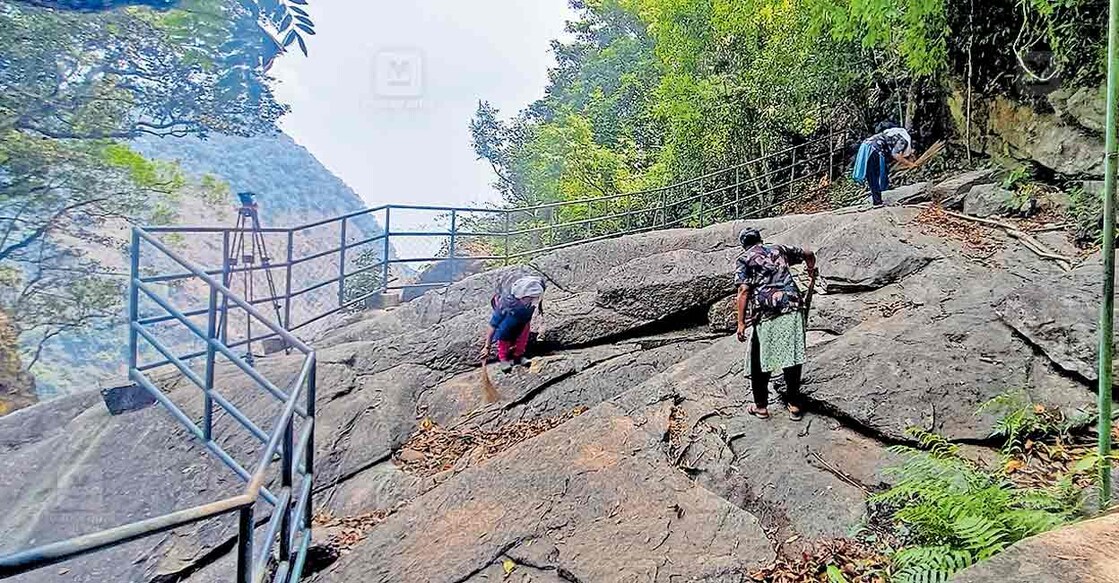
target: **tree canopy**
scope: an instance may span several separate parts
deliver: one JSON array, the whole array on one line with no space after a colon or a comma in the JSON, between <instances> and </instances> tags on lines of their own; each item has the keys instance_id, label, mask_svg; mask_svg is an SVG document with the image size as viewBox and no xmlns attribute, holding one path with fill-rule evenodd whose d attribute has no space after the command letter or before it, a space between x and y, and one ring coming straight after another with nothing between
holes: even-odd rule
<instances>
[{"instance_id":1,"label":"tree canopy","mask_svg":"<svg viewBox=\"0 0 1119 583\"><path fill-rule=\"evenodd\" d=\"M46 9L8 0L0 0L0 41L6 48L0 62L0 280L0 310L9 313L25 349L25 366L34 365L47 341L103 327L122 316L123 279L110 275L125 245L114 233L130 222L164 223L173 219L177 200L183 196L211 197L228 190L215 178L190 179L175 163L151 161L135 151L128 142L140 136L178 137L217 134L248 136L275 132L275 123L288 109L274 98L266 70L269 48L261 43L258 13L238 0L183 0L167 10L134 7L100 11Z\"/></svg>"},{"instance_id":2,"label":"tree canopy","mask_svg":"<svg viewBox=\"0 0 1119 583\"><path fill-rule=\"evenodd\" d=\"M887 117L911 125L922 138L931 139L944 132L944 97L952 83L973 83L977 91L1028 93L1031 82L1095 83L1100 80L1106 9L1103 0L648 0L570 0L579 17L567 24L570 41L552 42L556 61L544 97L505 119L489 102L480 103L471 127L475 153L494 167L496 186L510 205L566 200L653 187L728 166L806 139L832 125L865 131Z\"/></svg>"}]
</instances>

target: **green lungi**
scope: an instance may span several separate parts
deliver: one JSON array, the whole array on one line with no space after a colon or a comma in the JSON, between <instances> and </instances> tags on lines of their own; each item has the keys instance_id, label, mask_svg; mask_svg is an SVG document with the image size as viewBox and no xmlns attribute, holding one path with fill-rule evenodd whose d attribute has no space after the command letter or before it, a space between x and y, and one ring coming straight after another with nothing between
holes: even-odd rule
<instances>
[{"instance_id":1,"label":"green lungi","mask_svg":"<svg viewBox=\"0 0 1119 583\"><path fill-rule=\"evenodd\" d=\"M758 337L760 349L760 360L763 372L772 372L795 366L804 364L806 360L806 333L804 315L800 312L793 312L768 320L757 323L754 332ZM749 359L749 349L747 349L746 370L750 370Z\"/></svg>"}]
</instances>

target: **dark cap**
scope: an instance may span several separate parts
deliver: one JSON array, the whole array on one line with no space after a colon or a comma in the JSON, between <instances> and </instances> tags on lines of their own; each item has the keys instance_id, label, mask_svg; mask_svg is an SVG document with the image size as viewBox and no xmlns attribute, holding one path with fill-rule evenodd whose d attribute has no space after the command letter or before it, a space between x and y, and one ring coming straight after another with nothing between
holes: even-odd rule
<instances>
[{"instance_id":1,"label":"dark cap","mask_svg":"<svg viewBox=\"0 0 1119 583\"><path fill-rule=\"evenodd\" d=\"M748 227L742 230L739 235L739 241L743 248L747 248L762 242L762 238L760 233L757 229Z\"/></svg>"}]
</instances>

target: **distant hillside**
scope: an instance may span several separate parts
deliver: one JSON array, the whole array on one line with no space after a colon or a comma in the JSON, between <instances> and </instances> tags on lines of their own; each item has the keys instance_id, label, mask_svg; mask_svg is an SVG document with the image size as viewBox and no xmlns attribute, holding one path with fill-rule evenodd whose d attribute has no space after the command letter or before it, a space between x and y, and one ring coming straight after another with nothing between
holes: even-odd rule
<instances>
[{"instance_id":1,"label":"distant hillside","mask_svg":"<svg viewBox=\"0 0 1119 583\"><path fill-rule=\"evenodd\" d=\"M307 150L284 133L247 138L212 134L205 140L194 138L144 138L131 143L134 148L149 158L178 162L184 169L193 174L211 174L227 181L233 192L250 191L256 193L261 204L262 220L269 226L291 226L364 209L365 205L353 190L325 167ZM370 219L358 222L365 231L379 232L380 228ZM183 222L191 222L189 217L183 217Z\"/></svg>"},{"instance_id":2,"label":"distant hillside","mask_svg":"<svg viewBox=\"0 0 1119 583\"><path fill-rule=\"evenodd\" d=\"M196 179L208 174L229 184L229 201L212 204L193 196L185 196L177 203L178 225L234 226L237 204L235 193L248 190L257 194L264 226L294 226L366 209L359 196L288 135L279 134L246 138L212 134L209 138L149 138L132 142L132 147L148 158L176 162ZM46 350L35 369L38 396L47 398L61 394L96 389L98 385L122 380L126 374L126 338L124 326L116 326L82 336L61 336ZM221 236L200 235L166 240L185 257L208 268L221 268ZM337 225L327 225L296 234L295 255L302 256L337 247L340 234ZM328 286L293 301L292 312L296 323L337 306L337 287ZM293 272L293 290L336 276L337 255L329 255L300 265ZM124 272L128 270L127 245L127 225L115 225L105 235L120 242L121 254L106 248L90 249L110 272ZM191 281L167 290L168 296L181 310L200 306L207 294L198 281ZM351 221L346 231L350 242L384 232L373 216L366 216ZM271 235L265 240L276 263L282 260L286 250L286 235ZM170 264L144 253L144 266L170 272ZM357 250L371 252L373 262L380 259L382 245L379 241ZM254 281L258 291L267 289L263 276ZM359 253L351 252L348 261L351 270ZM232 285L235 293L244 287L239 280ZM273 314L271 306L261 305L267 315ZM231 320L231 335L240 323ZM273 275L283 285L280 272Z\"/></svg>"}]
</instances>

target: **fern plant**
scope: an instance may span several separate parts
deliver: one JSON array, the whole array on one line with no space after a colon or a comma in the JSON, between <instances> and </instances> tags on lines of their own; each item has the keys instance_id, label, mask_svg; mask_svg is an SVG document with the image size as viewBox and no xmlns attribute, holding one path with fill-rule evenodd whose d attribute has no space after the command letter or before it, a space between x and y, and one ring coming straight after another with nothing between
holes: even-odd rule
<instances>
[{"instance_id":1,"label":"fern plant","mask_svg":"<svg viewBox=\"0 0 1119 583\"><path fill-rule=\"evenodd\" d=\"M1071 520L1079 508L1075 488L1018 489L1000 473L986 470L961 456L958 447L937 434L912 428L909 434L918 442L918 447L896 446L891 451L902 458L902 464L888 471L896 485L870 500L895 506L894 516L908 545L893 556L891 581L895 583L943 583L953 574L977 561L990 557L1023 538L1049 530Z\"/></svg>"},{"instance_id":2,"label":"fern plant","mask_svg":"<svg viewBox=\"0 0 1119 583\"><path fill-rule=\"evenodd\" d=\"M1044 437L1066 437L1073 428L1089 421L1092 417L1090 413L1079 413L1067 418L1060 409L1033 403L1024 390L1011 390L1003 393L984 403L979 409L979 413L988 413L999 417L992 430L992 437L1001 437L1005 439L1003 454L1009 454L1023 449L1029 440Z\"/></svg>"}]
</instances>

